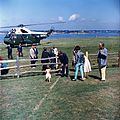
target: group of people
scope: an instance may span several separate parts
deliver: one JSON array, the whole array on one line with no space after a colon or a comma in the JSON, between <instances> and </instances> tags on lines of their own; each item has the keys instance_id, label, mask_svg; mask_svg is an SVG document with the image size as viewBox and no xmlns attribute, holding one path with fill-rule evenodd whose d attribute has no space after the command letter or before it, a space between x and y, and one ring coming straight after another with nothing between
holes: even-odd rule
<instances>
[{"instance_id":1,"label":"group of people","mask_svg":"<svg viewBox=\"0 0 120 120\"><path fill-rule=\"evenodd\" d=\"M74 49L73 53L74 57L75 71L75 75L73 80L75 80L73 81L77 80L78 72L80 68L81 77L81 80L85 80L87 76L86 73L91 71L91 67L90 63L88 59L81 50L80 46L76 46Z\"/></svg>"},{"instance_id":2,"label":"group of people","mask_svg":"<svg viewBox=\"0 0 120 120\"><path fill-rule=\"evenodd\" d=\"M23 57L23 53L22 44L20 43L17 47L17 54L19 57ZM7 46L8 55L8 59L13 59L12 51L12 47L9 43Z\"/></svg>"},{"instance_id":3,"label":"group of people","mask_svg":"<svg viewBox=\"0 0 120 120\"><path fill-rule=\"evenodd\" d=\"M44 48L42 54L41 58L43 59L41 61L43 64L42 70L45 71L46 71L47 75L46 73L46 79L49 78L49 82L51 77L50 70L54 68L54 64L52 64L48 66L47 63L51 62L52 63L56 63L55 60L57 59L49 59L47 58L58 56L58 58L61 63L62 70L61 73L61 77L65 77L63 76L69 77L69 70L68 66L69 60L67 54L61 51L56 50L58 51L55 54L56 48L54 48L54 47L49 50L51 51L47 51L47 48ZM81 79L83 82L87 77L87 72L90 72L91 71L91 67L89 59L87 58L81 50L80 46L79 45L75 46L75 47L73 51L73 60L72 64L75 66L75 70L74 79L71 80L76 81L78 78L78 72L80 69ZM107 50L108 49L104 48L104 44L105 43L101 42L99 44L99 49L97 55L98 69L99 67L100 77L102 81L105 81L106 79L106 73L107 57ZM38 58L37 53L38 55L38 51L35 50L37 50L33 45L31 49L30 48L30 53L31 59L36 59ZM31 61L31 64L35 64L35 61ZM34 55L31 54L35 53L34 54ZM49 75L50 77L48 77Z\"/></svg>"},{"instance_id":4,"label":"group of people","mask_svg":"<svg viewBox=\"0 0 120 120\"><path fill-rule=\"evenodd\" d=\"M83 81L87 78L87 74L86 73L91 71L91 67L90 62L88 59L81 50L80 46L79 45L75 46L75 47L73 51L73 62L72 62L75 66L75 70L74 79L71 80L76 81L78 76L78 72L80 68L81 80ZM106 72L107 60L108 52L106 48L105 49L104 44L105 43L101 42L99 44L99 49L97 55L98 69L99 67L100 77L101 81L105 81L106 79ZM69 77L68 76L69 74L68 63L68 58L66 54L67 53L64 53L60 51L58 55L61 63L62 63L62 77L65 76ZM66 73L65 71L66 69Z\"/></svg>"},{"instance_id":5,"label":"group of people","mask_svg":"<svg viewBox=\"0 0 120 120\"><path fill-rule=\"evenodd\" d=\"M69 60L67 54L61 51L58 51L57 48L52 48L48 51L46 47L43 48L41 59L41 63L43 63L42 70L45 71L46 71L46 69L54 69L56 64L56 58L52 59L48 59L51 57L58 57L61 64L62 69L61 74L62 77L66 76L67 78L69 75L69 71L68 66ZM73 50L73 58L72 65L76 66L75 67L75 72L73 81L76 81L78 76L78 72L80 68L81 80L85 81L84 80L86 79L87 75L86 73L91 71L91 67L90 62L88 59L81 50L80 46L78 44ZM101 80L105 81L106 79L106 74L107 58L107 54L108 54L107 50L104 46L104 44L105 43L101 42L99 44L99 49L97 55L98 69L99 67L100 76ZM31 67L37 67L33 64L35 64L38 58L38 51L35 44L33 44L29 51L30 56L31 60ZM13 59L12 52L12 47L9 45L7 46L8 50L8 59ZM20 43L19 46L17 48L17 52L19 57L23 57L22 47ZM53 63L48 66L47 63L50 63L48 62ZM50 70L48 70L46 73L50 72Z\"/></svg>"},{"instance_id":6,"label":"group of people","mask_svg":"<svg viewBox=\"0 0 120 120\"><path fill-rule=\"evenodd\" d=\"M46 47L44 47L42 53L41 58L41 62L43 65L42 64L42 69L44 76L46 73L46 80L50 82L51 76L51 69L57 68L55 66L57 65L55 64L57 59L56 59L58 55L58 51L57 48L52 47L54 48L52 48L48 51ZM32 47L31 47L29 52L31 61L31 67L33 68L37 67L33 64L35 64L38 58L38 51L35 44L33 44ZM48 63L52 63L50 64L48 66Z\"/></svg>"},{"instance_id":7,"label":"group of people","mask_svg":"<svg viewBox=\"0 0 120 120\"><path fill-rule=\"evenodd\" d=\"M42 70L45 71L48 66L47 64L44 63L49 63L49 62L53 64L50 64L49 67L52 69L56 68L54 67L56 66L52 63L56 63L55 62L56 59L54 58L50 59L48 58L55 57L56 56L54 51L54 47L52 48L48 51L46 47L44 47L42 53L41 59L41 63L43 63L43 65Z\"/></svg>"},{"instance_id":8,"label":"group of people","mask_svg":"<svg viewBox=\"0 0 120 120\"><path fill-rule=\"evenodd\" d=\"M80 46L75 46L74 50L73 51L73 58L72 65L76 66L75 67L75 72L74 79L72 79L73 81L77 80L78 72L80 68L81 77L81 80L85 80L87 76L86 77L86 73L91 71L91 68L90 63L88 59L84 54L85 53L81 52L81 50ZM68 62L69 62L67 54L61 51L59 51L59 54L58 54L60 62L61 62L62 66L62 75L60 76L64 77L64 76L68 77L69 75Z\"/></svg>"},{"instance_id":9,"label":"group of people","mask_svg":"<svg viewBox=\"0 0 120 120\"><path fill-rule=\"evenodd\" d=\"M57 48L52 47L54 48L52 48L48 51L46 47L44 47L42 52L41 59L41 63L43 63L42 69L43 71L46 70L47 66L47 62L48 64L49 62L53 64L50 64L50 68L53 69L55 68L55 64L53 63L56 63L56 58L54 57L58 56L58 53ZM38 51L35 44L33 44L32 47L31 47L29 52L31 60L31 64L35 64L36 63L36 59L38 59Z\"/></svg>"}]
</instances>

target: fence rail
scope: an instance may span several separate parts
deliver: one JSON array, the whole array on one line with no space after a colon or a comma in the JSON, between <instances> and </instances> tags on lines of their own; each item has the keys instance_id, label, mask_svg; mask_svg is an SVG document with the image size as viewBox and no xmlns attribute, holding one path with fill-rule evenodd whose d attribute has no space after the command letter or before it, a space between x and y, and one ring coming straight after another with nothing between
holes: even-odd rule
<instances>
[{"instance_id":1,"label":"fence rail","mask_svg":"<svg viewBox=\"0 0 120 120\"><path fill-rule=\"evenodd\" d=\"M18 55L16 59L17 60L4 60L0 61L0 63L9 63L11 66L3 68L0 68L0 77L3 76L17 76L19 78L20 75L27 73L36 72L40 72L38 73L46 72L41 70L40 66L45 65L50 65L55 64L53 65L57 66L61 64L57 61L58 57L53 57L41 59L33 59L31 60L35 60L38 62L35 64L30 64L31 59L19 59ZM115 52L113 53L108 53L108 66L116 66L114 65L120 66L120 51L119 53ZM87 50L86 53L86 55L90 61L91 63L92 68L96 67L98 66L97 61L97 54L89 54ZM52 59L56 59L56 63L41 63L41 60L49 60L47 59L51 60ZM7 69L11 70L9 72L9 74L3 75L1 75L1 71L4 70L6 70ZM52 70L52 72L56 72L62 70L58 68L59 69ZM37 69L32 69L31 67L35 65L36 67L37 65Z\"/></svg>"},{"instance_id":2,"label":"fence rail","mask_svg":"<svg viewBox=\"0 0 120 120\"><path fill-rule=\"evenodd\" d=\"M36 66L39 67L37 66L48 65L55 65L56 66L61 64L57 62L59 61L56 60L56 63L41 63L41 60L45 60L58 59L58 57L52 57L40 59L33 59L31 60L35 60L40 63L34 64L30 64L31 59L19 59L18 55L16 59L17 60L4 60L0 61L0 63L10 63L8 64L12 63L16 64L14 65L9 67L1 68L0 67L0 71L9 69L10 70L12 71L12 74L1 75L1 71L0 74L0 76L17 76L19 79L19 76L26 73L34 72L38 72L41 73L46 71L36 70L31 68L32 66ZM62 70L60 69L54 69L56 70L51 70L51 72L56 72ZM14 72L14 74L12 70L16 70ZM21 69L24 69L23 72ZM27 68L29 69L25 69L23 68ZM23 64L20 63L24 62L23 63Z\"/></svg>"},{"instance_id":3,"label":"fence rail","mask_svg":"<svg viewBox=\"0 0 120 120\"><path fill-rule=\"evenodd\" d=\"M120 58L118 55L120 53L116 52L113 52L115 53L108 53L108 59L107 57L108 65L109 66L116 66L120 63L118 61ZM90 61L91 62L91 66L94 67L98 66L97 59L97 54L89 54L87 50L86 53L86 55Z\"/></svg>"}]
</instances>

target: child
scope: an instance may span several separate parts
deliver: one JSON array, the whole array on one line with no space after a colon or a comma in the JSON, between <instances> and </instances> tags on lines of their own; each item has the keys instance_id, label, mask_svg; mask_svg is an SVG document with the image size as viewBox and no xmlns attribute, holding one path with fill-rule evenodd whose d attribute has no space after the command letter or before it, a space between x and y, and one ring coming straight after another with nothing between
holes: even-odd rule
<instances>
[{"instance_id":1,"label":"child","mask_svg":"<svg viewBox=\"0 0 120 120\"><path fill-rule=\"evenodd\" d=\"M9 71L10 70L6 67L8 67L8 63L3 62L2 64L3 59L4 60L0 55L0 68L5 68L7 69L0 70L1 73L0 74L3 75L7 74Z\"/></svg>"},{"instance_id":2,"label":"child","mask_svg":"<svg viewBox=\"0 0 120 120\"><path fill-rule=\"evenodd\" d=\"M74 79L71 80L76 81L77 80L78 74L79 69L80 69L81 79L83 82L85 80L84 75L84 63L85 59L84 58L84 54L81 50L80 46L76 45L78 46L75 46L74 51L75 49L75 74Z\"/></svg>"},{"instance_id":3,"label":"child","mask_svg":"<svg viewBox=\"0 0 120 120\"><path fill-rule=\"evenodd\" d=\"M49 66L47 66L46 73L46 81L50 82L51 76L50 71L51 73L51 70Z\"/></svg>"},{"instance_id":4,"label":"child","mask_svg":"<svg viewBox=\"0 0 120 120\"><path fill-rule=\"evenodd\" d=\"M85 60L84 65L84 77L87 78L87 74L86 73L91 71L91 67L90 62L86 56L84 56Z\"/></svg>"}]
</instances>

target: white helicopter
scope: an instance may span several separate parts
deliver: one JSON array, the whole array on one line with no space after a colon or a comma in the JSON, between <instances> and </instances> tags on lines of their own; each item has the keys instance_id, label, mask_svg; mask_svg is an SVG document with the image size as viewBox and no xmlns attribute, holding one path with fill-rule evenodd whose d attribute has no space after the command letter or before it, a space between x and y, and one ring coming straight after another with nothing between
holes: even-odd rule
<instances>
[{"instance_id":1,"label":"white helicopter","mask_svg":"<svg viewBox=\"0 0 120 120\"><path fill-rule=\"evenodd\" d=\"M54 31L53 28L49 30L46 32L38 32L32 31L25 27L26 26L30 26L41 25L52 24L56 24L65 23L63 22L56 22L52 23L47 23L35 24L31 24L25 25L21 24L17 26L12 26L0 27L1 28L14 28L8 32L4 38L4 43L8 45L8 44L12 46L13 47L18 46L21 42L21 44L26 46L31 45L34 43L35 44L40 44L40 40L44 39L50 36L53 31Z\"/></svg>"}]
</instances>

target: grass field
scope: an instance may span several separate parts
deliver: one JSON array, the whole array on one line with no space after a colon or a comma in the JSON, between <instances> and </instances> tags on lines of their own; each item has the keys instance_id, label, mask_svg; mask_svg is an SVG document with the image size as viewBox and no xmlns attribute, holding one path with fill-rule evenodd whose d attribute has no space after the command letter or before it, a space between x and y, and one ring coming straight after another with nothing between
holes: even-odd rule
<instances>
[{"instance_id":1,"label":"grass field","mask_svg":"<svg viewBox=\"0 0 120 120\"><path fill-rule=\"evenodd\" d=\"M98 80L99 74L98 69L93 69L91 73L89 73L87 80L83 81L72 81L68 78L64 77L65 78L60 78L54 74L52 74L52 78L51 83L45 82L45 76L39 74L34 76L30 75L18 78L5 78L0 81L0 116L1 120L119 120L120 118L120 76L120 68L116 67L111 68L107 67L107 79L104 83ZM96 53L98 48L98 43L101 41L105 42L106 47L108 48L109 52L118 52L120 44L119 38L98 38L94 39L67 39L56 41L41 41L42 46L38 46L39 51L41 54L42 49L45 45L47 47L51 47L55 46L67 53L70 59L72 58L72 50L76 44L80 44L84 53L87 49L91 53ZM2 45L0 47L3 51L0 54L6 58L7 58L6 51ZM24 58L28 58L29 54L28 55L29 48L24 48ZM70 77L73 77L74 75L73 71L70 71ZM15 50L14 48L13 55L15 59ZM42 55L39 53L39 57Z\"/></svg>"},{"instance_id":2,"label":"grass field","mask_svg":"<svg viewBox=\"0 0 120 120\"><path fill-rule=\"evenodd\" d=\"M120 38L118 37L114 37L112 38L99 38L83 39L68 39L52 40L47 40L47 41L45 40L41 41L41 45L37 47L39 51L39 57L41 57L41 53L43 49L43 47L53 47L53 46L66 52L71 60L72 57L72 51L75 45L80 45L83 52L88 51L90 52L88 53L95 53L93 54L97 53L98 47L99 42L102 41L105 43L105 47L108 48L109 52L118 52L118 51L120 47ZM7 58L7 50L5 49L5 45L0 45L0 50L1 48L2 52L0 52L0 55L4 57L5 58ZM30 47L26 47L23 49L24 57L25 58L29 58L29 51ZM16 57L16 49L13 50L13 56L15 60Z\"/></svg>"}]
</instances>

